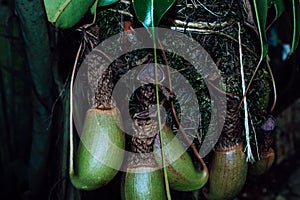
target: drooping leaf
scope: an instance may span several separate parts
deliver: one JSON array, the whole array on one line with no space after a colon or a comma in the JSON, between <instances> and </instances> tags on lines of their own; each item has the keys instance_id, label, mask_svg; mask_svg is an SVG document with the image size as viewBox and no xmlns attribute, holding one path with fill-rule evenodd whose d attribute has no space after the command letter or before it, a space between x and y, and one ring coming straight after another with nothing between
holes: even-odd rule
<instances>
[{"instance_id":1,"label":"drooping leaf","mask_svg":"<svg viewBox=\"0 0 300 200\"><path fill-rule=\"evenodd\" d=\"M275 20L283 13L283 12L285 8L284 3L284 1L282 0L268 0L268 8L270 8L274 6L274 7L276 14L274 21Z\"/></svg>"},{"instance_id":2,"label":"drooping leaf","mask_svg":"<svg viewBox=\"0 0 300 200\"><path fill-rule=\"evenodd\" d=\"M32 110L33 112L31 149L30 158L28 164L28 177L30 177L28 181L29 189L35 193L39 193L44 186L45 181L47 181L47 164L49 160L50 148L49 149L51 142L49 141L52 135L51 133L53 114L51 109L54 104L54 98L53 89L54 85L52 69L52 62L53 56L52 56L50 40L42 1L22 0L15 0L16 11L18 14L23 36L25 48L24 49L27 57L28 67L32 81L32 86L35 92L32 96Z\"/></svg>"},{"instance_id":3,"label":"drooping leaf","mask_svg":"<svg viewBox=\"0 0 300 200\"><path fill-rule=\"evenodd\" d=\"M260 61L264 59L266 56L268 52L268 46L266 32L266 24L268 9L268 0L254 0L253 4L254 6L255 13L258 30L260 39L261 47L261 54Z\"/></svg>"},{"instance_id":4,"label":"drooping leaf","mask_svg":"<svg viewBox=\"0 0 300 200\"><path fill-rule=\"evenodd\" d=\"M300 35L300 1L298 0L292 0L293 6L293 37L291 47L290 55L294 52L297 47L299 41Z\"/></svg>"},{"instance_id":5,"label":"drooping leaf","mask_svg":"<svg viewBox=\"0 0 300 200\"><path fill-rule=\"evenodd\" d=\"M275 0L274 5L276 14L275 19L275 20L279 18L282 14L283 13L285 8L283 0Z\"/></svg>"},{"instance_id":6,"label":"drooping leaf","mask_svg":"<svg viewBox=\"0 0 300 200\"><path fill-rule=\"evenodd\" d=\"M270 30L269 29L273 24L283 13L285 9L284 3L283 0L271 0L271 1L269 0L268 3L268 8L270 8L274 6L275 12L275 16L273 20L268 26L266 29L266 30Z\"/></svg>"},{"instance_id":7,"label":"drooping leaf","mask_svg":"<svg viewBox=\"0 0 300 200\"><path fill-rule=\"evenodd\" d=\"M139 21L146 27L157 27L161 19L173 4L176 0L133 0L133 7L135 11L135 13Z\"/></svg>"},{"instance_id":8,"label":"drooping leaf","mask_svg":"<svg viewBox=\"0 0 300 200\"><path fill-rule=\"evenodd\" d=\"M94 14L95 9L96 11L96 7L98 7L106 6L110 5L119 1L120 0L99 0L97 1L99 2L95 1L91 9L91 13Z\"/></svg>"},{"instance_id":9,"label":"drooping leaf","mask_svg":"<svg viewBox=\"0 0 300 200\"><path fill-rule=\"evenodd\" d=\"M56 27L61 28L69 28L73 26L79 21L92 5L93 4L95 0L44 0L44 3L47 16L49 22L53 23Z\"/></svg>"}]
</instances>

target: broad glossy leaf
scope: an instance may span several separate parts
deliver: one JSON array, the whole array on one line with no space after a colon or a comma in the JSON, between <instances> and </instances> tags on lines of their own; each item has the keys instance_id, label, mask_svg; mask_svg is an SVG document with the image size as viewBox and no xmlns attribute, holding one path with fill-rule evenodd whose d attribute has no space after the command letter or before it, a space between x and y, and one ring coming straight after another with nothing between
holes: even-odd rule
<instances>
[{"instance_id":1,"label":"broad glossy leaf","mask_svg":"<svg viewBox=\"0 0 300 200\"><path fill-rule=\"evenodd\" d=\"M261 47L261 55L260 60L262 60L266 57L268 50L268 46L266 32L266 24L268 9L268 0L254 0L254 2L253 2L256 18L257 25L260 39Z\"/></svg>"},{"instance_id":2,"label":"broad glossy leaf","mask_svg":"<svg viewBox=\"0 0 300 200\"><path fill-rule=\"evenodd\" d=\"M146 27L157 27L161 19L168 10L173 4L176 0L133 0L133 6L137 17L140 22Z\"/></svg>"},{"instance_id":3,"label":"broad glossy leaf","mask_svg":"<svg viewBox=\"0 0 300 200\"><path fill-rule=\"evenodd\" d=\"M83 16L88 10L90 6L94 3L95 0L44 0L44 3L47 16L48 20L49 21L59 28L69 28L75 25Z\"/></svg>"},{"instance_id":4,"label":"broad glossy leaf","mask_svg":"<svg viewBox=\"0 0 300 200\"><path fill-rule=\"evenodd\" d=\"M300 1L298 0L292 0L293 4L293 37L291 47L290 55L294 52L297 47L298 43L299 43L300 31Z\"/></svg>"}]
</instances>

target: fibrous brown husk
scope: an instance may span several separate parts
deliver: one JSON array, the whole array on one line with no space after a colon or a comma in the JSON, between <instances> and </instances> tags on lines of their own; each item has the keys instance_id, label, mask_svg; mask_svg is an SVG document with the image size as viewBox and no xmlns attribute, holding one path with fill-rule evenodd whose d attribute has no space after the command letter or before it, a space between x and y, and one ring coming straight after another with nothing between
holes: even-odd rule
<instances>
[{"instance_id":1,"label":"fibrous brown husk","mask_svg":"<svg viewBox=\"0 0 300 200\"><path fill-rule=\"evenodd\" d=\"M241 101L243 95L242 89L239 48L242 47L245 78L245 85L249 84L250 79L253 74L259 60L260 48L256 32L244 23L247 17L242 8L239 1L219 1L207 0L200 3L200 1L190 1L178 0L166 14L161 22L161 26L181 32L195 39L209 54L217 65L224 82L224 93L228 93L232 96L238 96ZM201 120L200 125L197 130L200 140L204 136L211 121L211 99L207 88L203 79L192 65L179 56L165 51L169 66L179 71L189 82L192 86L198 98ZM100 29L98 37L100 42L117 33L124 32L124 28L126 23L130 22L133 28L141 26L136 20L130 1L121 1L108 9L99 10L97 23ZM270 76L263 64L258 71L247 94L247 99L249 106L249 110L255 129L259 128L265 119L268 104L270 89L269 84ZM144 58L149 52L149 50L141 50L129 53L117 59L112 66L113 73L112 82L116 83L120 77L130 69L134 67L134 63ZM195 114L199 114L197 110L189 109L188 102L183 116L177 104L175 105L177 113L181 120L187 119ZM172 117L168 116L166 121L173 129L177 128L175 121ZM176 98L186 98L190 95L179 89L176 94ZM166 64L161 51L158 51L158 63ZM237 22L241 24L241 45L238 41L239 32ZM132 113L144 110L137 106L131 108ZM243 120L242 107L237 112L241 112L239 116L240 120ZM162 41L163 46L167 49L168 41ZM96 75L91 82L99 82ZM90 74L97 74L95 69L91 69ZM176 79L171 82L176 88ZM127 85L130 87L130 80ZM183 46L179 48L189 48ZM102 86L97 85L98 89ZM125 48L125 45L119 48Z\"/></svg>"}]
</instances>

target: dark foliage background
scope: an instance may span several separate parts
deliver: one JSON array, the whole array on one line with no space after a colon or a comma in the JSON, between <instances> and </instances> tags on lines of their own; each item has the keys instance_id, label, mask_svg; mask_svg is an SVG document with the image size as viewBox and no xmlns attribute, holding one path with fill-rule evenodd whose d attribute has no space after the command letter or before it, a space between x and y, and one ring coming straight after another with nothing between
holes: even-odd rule
<instances>
[{"instance_id":1,"label":"dark foliage background","mask_svg":"<svg viewBox=\"0 0 300 200\"><path fill-rule=\"evenodd\" d=\"M74 29L64 30L57 30L47 22L42 1L18 0L0 0L0 108L0 198L9 200L20 199L105 199L119 199L119 190L120 174L108 185L98 190L90 192L82 192L73 188L68 178L68 132L69 88L70 74L78 47L82 39L82 34ZM277 35L276 42L270 44L270 50L269 54L278 90L278 101L273 115L284 121L282 113L300 97L300 91L298 87L300 79L300 49L297 50L293 56L286 60L281 59L283 44L290 41L289 11L287 10L271 30ZM270 173L258 178L248 178L245 188L238 199L260 199L264 196L271 199L275 198L280 190L291 195L289 188L285 190L289 173L296 173L300 166L300 162L292 162L300 158L298 153L283 153L280 161L271 169ZM277 140L282 140L282 146L290 146L290 152L299 152L299 136L295 136L293 141L283 139L291 137L297 132L284 126L296 126L290 123L281 123L283 127L279 127ZM100 38L104 39L110 35L123 30L116 27L100 31ZM173 199L192 199L197 194L172 192ZM111 23L108 13L103 12L102 28ZM300 111L296 109L288 112L287 116L292 116L296 123L300 115L292 114ZM83 24L87 21L91 20L91 16L86 16L79 24ZM295 199L300 198L297 194L291 194ZM112 21L121 19L116 16ZM275 147L275 151L281 151ZM278 27L287 27L283 29Z\"/></svg>"}]
</instances>

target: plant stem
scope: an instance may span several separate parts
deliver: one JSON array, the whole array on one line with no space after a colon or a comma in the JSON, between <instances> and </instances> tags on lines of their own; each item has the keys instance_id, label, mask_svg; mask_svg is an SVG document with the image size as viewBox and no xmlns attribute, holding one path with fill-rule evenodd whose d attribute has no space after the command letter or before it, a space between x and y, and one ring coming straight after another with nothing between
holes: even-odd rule
<instances>
[{"instance_id":1,"label":"plant stem","mask_svg":"<svg viewBox=\"0 0 300 200\"><path fill-rule=\"evenodd\" d=\"M254 161L254 158L252 154L250 142L250 134L249 127L248 110L247 99L245 95L243 100L244 106L244 122L246 137L246 145L247 155L246 160L249 161ZM241 70L242 88L243 94L245 94L246 88L245 83L244 72L243 63L243 59L241 41L241 27L239 22L238 21L239 32L238 30L239 46L239 54L240 66Z\"/></svg>"},{"instance_id":2,"label":"plant stem","mask_svg":"<svg viewBox=\"0 0 300 200\"><path fill-rule=\"evenodd\" d=\"M152 36L154 56L154 64L155 84L156 82L155 86L156 104L157 108L159 132L160 139L160 143L162 151L161 151L163 171L165 183L165 186L168 200L171 200L170 190L168 181L168 177L167 172L166 165L164 157L164 150L162 132L162 127L160 110L159 91L158 75L157 62L157 58L156 41L156 37L155 30L156 30L153 25L151 28L150 26L150 31Z\"/></svg>"},{"instance_id":3,"label":"plant stem","mask_svg":"<svg viewBox=\"0 0 300 200\"><path fill-rule=\"evenodd\" d=\"M70 84L70 108L69 125L70 136L69 139L70 144L69 161L69 173L70 177L74 176L74 168L73 159L74 155L73 134L74 134L73 131L73 86L75 75L76 68L80 53L81 53L81 51L83 43L81 43L78 49L73 67Z\"/></svg>"},{"instance_id":4,"label":"plant stem","mask_svg":"<svg viewBox=\"0 0 300 200\"><path fill-rule=\"evenodd\" d=\"M269 60L267 60L266 64L270 74L272 82L273 90L274 98L272 106L270 110L272 113L276 105L277 101L277 93L275 80L273 75L272 70L269 63Z\"/></svg>"}]
</instances>

